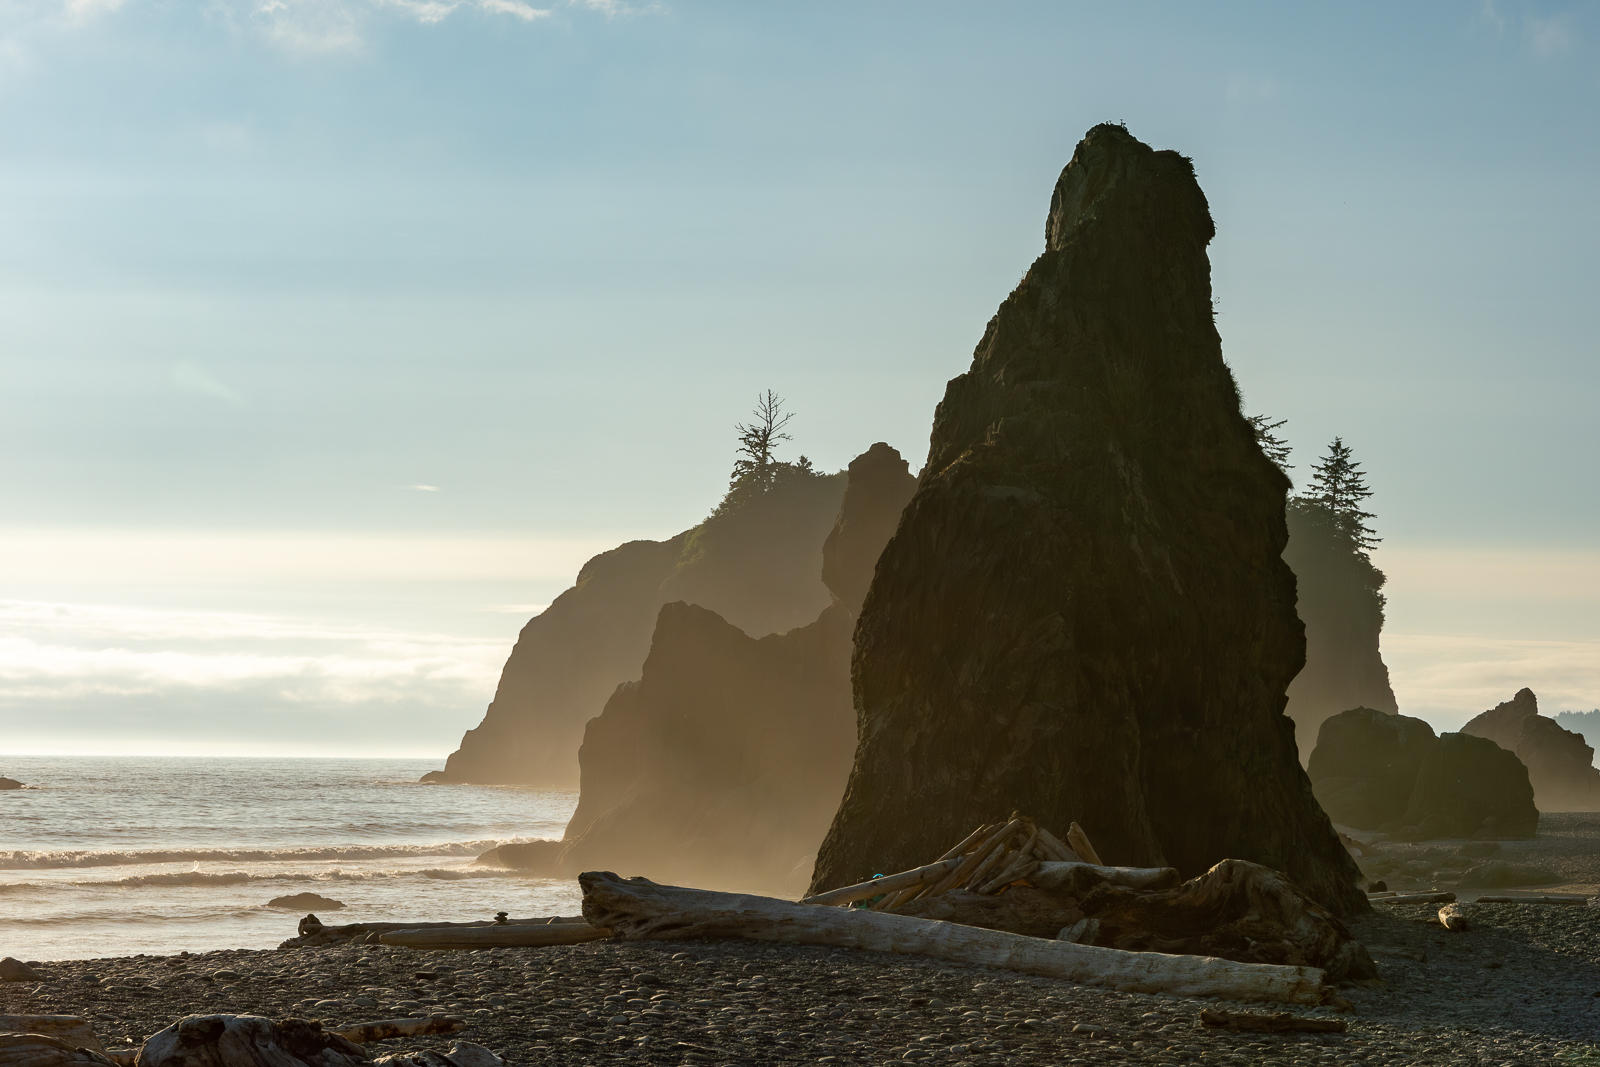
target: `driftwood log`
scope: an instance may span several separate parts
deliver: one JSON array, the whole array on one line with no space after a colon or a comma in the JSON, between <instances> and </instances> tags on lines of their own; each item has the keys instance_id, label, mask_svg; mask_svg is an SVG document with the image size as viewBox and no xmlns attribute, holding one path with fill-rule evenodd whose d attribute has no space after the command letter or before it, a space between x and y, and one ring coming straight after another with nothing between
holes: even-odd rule
<instances>
[{"instance_id":1,"label":"driftwood log","mask_svg":"<svg viewBox=\"0 0 1600 1067\"><path fill-rule=\"evenodd\" d=\"M1469 930L1471 926L1465 907L1458 903L1452 903L1441 908L1437 913L1440 923L1448 930L1454 932L1463 932Z\"/></svg>"},{"instance_id":2,"label":"driftwood log","mask_svg":"<svg viewBox=\"0 0 1600 1067\"><path fill-rule=\"evenodd\" d=\"M357 1023L345 1027L331 1028L326 1031L357 1045L396 1038L453 1033L466 1028L466 1023L459 1018L443 1018L382 1020Z\"/></svg>"},{"instance_id":3,"label":"driftwood log","mask_svg":"<svg viewBox=\"0 0 1600 1067\"><path fill-rule=\"evenodd\" d=\"M1313 967L1253 964L1193 956L1126 952L860 909L818 907L763 897L657 885L644 879L624 879L608 872L585 872L578 877L584 894L584 914L592 925L608 928L624 939L738 938L771 942L827 945L926 956L1138 991L1256 1001L1316 1004L1332 1001L1333 992L1323 984L1324 971Z\"/></svg>"},{"instance_id":4,"label":"driftwood log","mask_svg":"<svg viewBox=\"0 0 1600 1067\"><path fill-rule=\"evenodd\" d=\"M1299 1017L1284 1013L1268 1015L1229 1012L1219 1009L1208 1008L1201 1011L1200 1018L1203 1027L1236 1031L1256 1031L1277 1033L1290 1032L1343 1032L1348 1027L1344 1020L1335 1018L1317 1018Z\"/></svg>"},{"instance_id":5,"label":"driftwood log","mask_svg":"<svg viewBox=\"0 0 1600 1067\"><path fill-rule=\"evenodd\" d=\"M1026 878L1030 885L1061 894L1081 897L1101 884L1110 884L1137 890L1164 890L1174 888L1183 881L1179 872L1173 868L1138 868L1110 867L1083 862L1044 862Z\"/></svg>"},{"instance_id":6,"label":"driftwood log","mask_svg":"<svg viewBox=\"0 0 1600 1067\"><path fill-rule=\"evenodd\" d=\"M488 1049L470 1042L459 1041L443 1054L432 1050L393 1053L379 1057L372 1061L373 1067L503 1067L504 1061Z\"/></svg>"},{"instance_id":7,"label":"driftwood log","mask_svg":"<svg viewBox=\"0 0 1600 1067\"><path fill-rule=\"evenodd\" d=\"M508 925L551 925L583 922L582 916L568 917L559 916L517 919L509 918L502 921L444 922L366 922L325 926L315 914L308 914L298 922L297 936L280 944L279 948L313 947L352 942L378 943L383 934L401 930L442 929L472 929Z\"/></svg>"},{"instance_id":8,"label":"driftwood log","mask_svg":"<svg viewBox=\"0 0 1600 1067\"><path fill-rule=\"evenodd\" d=\"M0 1014L0 1032L38 1034L58 1038L79 1047L103 1054L105 1050L99 1041L90 1022L82 1017L66 1015L22 1015Z\"/></svg>"},{"instance_id":9,"label":"driftwood log","mask_svg":"<svg viewBox=\"0 0 1600 1067\"><path fill-rule=\"evenodd\" d=\"M612 932L584 923L567 923L536 925L507 923L467 928L407 928L379 934L379 944L418 949L465 949L489 947L541 947L578 944L610 937Z\"/></svg>"},{"instance_id":10,"label":"driftwood log","mask_svg":"<svg viewBox=\"0 0 1600 1067\"><path fill-rule=\"evenodd\" d=\"M919 898L896 909L897 913L929 920L949 922L1049 939L1055 939L1060 931L1084 920L1075 898L1044 891L1030 886L1014 886L999 895L984 895L962 890L954 890L935 897Z\"/></svg>"},{"instance_id":11,"label":"driftwood log","mask_svg":"<svg viewBox=\"0 0 1600 1067\"><path fill-rule=\"evenodd\" d=\"M1440 904L1454 902L1457 898L1453 891L1410 894L1382 895L1368 897L1371 904Z\"/></svg>"},{"instance_id":12,"label":"driftwood log","mask_svg":"<svg viewBox=\"0 0 1600 1067\"><path fill-rule=\"evenodd\" d=\"M0 1064L4 1067L115 1067L112 1061L99 1052L78 1045L70 1040L51 1035L25 1032L0 1032Z\"/></svg>"},{"instance_id":13,"label":"driftwood log","mask_svg":"<svg viewBox=\"0 0 1600 1067\"><path fill-rule=\"evenodd\" d=\"M1478 896L1477 903L1523 903L1565 905L1587 905L1592 898L1584 896L1544 895L1542 896Z\"/></svg>"},{"instance_id":14,"label":"driftwood log","mask_svg":"<svg viewBox=\"0 0 1600 1067\"><path fill-rule=\"evenodd\" d=\"M1232 859L1222 861L1204 874L1170 890L1149 893L1106 881L1078 901L1078 909L1099 923L1092 944L1132 951L1213 956L1240 962L1315 967L1325 971L1331 981L1374 978L1378 972L1369 954L1339 919L1305 895L1286 875L1258 864Z\"/></svg>"},{"instance_id":15,"label":"driftwood log","mask_svg":"<svg viewBox=\"0 0 1600 1067\"><path fill-rule=\"evenodd\" d=\"M958 856L893 875L877 878L803 899L801 903L817 905L841 905L930 883L955 870L962 863L962 857Z\"/></svg>"}]
</instances>

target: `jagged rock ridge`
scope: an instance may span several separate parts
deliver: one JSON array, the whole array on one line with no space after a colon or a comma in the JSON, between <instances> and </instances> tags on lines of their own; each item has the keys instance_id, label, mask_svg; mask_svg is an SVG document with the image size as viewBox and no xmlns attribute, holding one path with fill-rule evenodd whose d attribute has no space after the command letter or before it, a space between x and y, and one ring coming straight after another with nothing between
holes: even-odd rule
<instances>
[{"instance_id":1,"label":"jagged rock ridge","mask_svg":"<svg viewBox=\"0 0 1600 1067\"><path fill-rule=\"evenodd\" d=\"M577 754L586 722L600 712L618 684L639 677L660 605L678 599L710 608L751 635L785 630L812 621L832 597L819 578L823 542L837 516L847 477L838 475L793 474L735 510L721 509L703 523L666 541L633 541L589 560L573 586L525 625L507 661L495 695L480 726L467 732L441 772L431 772L424 781L530 785L551 788L577 788L579 773Z\"/></svg>"},{"instance_id":2,"label":"jagged rock ridge","mask_svg":"<svg viewBox=\"0 0 1600 1067\"><path fill-rule=\"evenodd\" d=\"M852 629L875 562L916 482L896 450L881 442L851 463L840 513L825 543L820 567L834 601L810 624L756 640L708 609L677 602L661 607L640 679L620 686L586 730L580 756L582 779L580 802L561 841L502 846L484 860L558 875L599 868L647 875L656 880L791 893L804 889L817 848L839 804L856 744L849 675Z\"/></svg>"},{"instance_id":3,"label":"jagged rock ridge","mask_svg":"<svg viewBox=\"0 0 1600 1067\"><path fill-rule=\"evenodd\" d=\"M1467 723L1462 732L1486 738L1518 756L1527 769L1539 811L1600 811L1600 770L1594 767L1594 750L1581 734L1565 729L1552 719L1539 714L1536 694L1524 687L1509 701L1479 715Z\"/></svg>"},{"instance_id":4,"label":"jagged rock ridge","mask_svg":"<svg viewBox=\"0 0 1600 1067\"><path fill-rule=\"evenodd\" d=\"M992 319L967 373L951 381L935 416L929 456L915 495L881 558L858 625L852 670L860 740L847 794L819 857L812 887L822 889L926 862L978 824L1020 809L1050 827L1080 820L1108 863L1175 866L1191 876L1230 856L1286 870L1317 900L1341 913L1365 907L1356 869L1315 800L1296 753L1284 692L1305 657L1292 573L1284 562L1286 477L1259 451L1222 354L1213 316L1206 246L1215 230L1188 159L1152 150L1115 125L1091 129L1057 182L1047 223L1045 251Z\"/></svg>"}]
</instances>

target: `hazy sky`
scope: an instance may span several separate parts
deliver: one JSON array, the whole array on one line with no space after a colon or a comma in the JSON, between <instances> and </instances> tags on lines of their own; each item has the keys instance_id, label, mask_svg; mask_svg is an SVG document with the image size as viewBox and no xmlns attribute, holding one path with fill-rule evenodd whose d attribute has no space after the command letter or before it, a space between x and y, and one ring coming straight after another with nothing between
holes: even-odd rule
<instances>
[{"instance_id":1,"label":"hazy sky","mask_svg":"<svg viewBox=\"0 0 1600 1067\"><path fill-rule=\"evenodd\" d=\"M596 551L629 537L670 535L704 517L727 482L734 424L768 386L790 398L798 449L830 469L882 439L921 463L933 406L1035 254L1052 185L1085 129L1105 119L1193 158L1219 227L1212 254L1224 347L1252 410L1288 419L1298 475L1336 433L1368 468L1391 587L1386 651L1403 709L1450 727L1528 684L1550 710L1600 707L1600 477L1596 466L1600 252L1600 7L1593 3L1226 4L569 2L16 0L0 7L0 750L443 754L480 715L517 627Z\"/></svg>"}]
</instances>

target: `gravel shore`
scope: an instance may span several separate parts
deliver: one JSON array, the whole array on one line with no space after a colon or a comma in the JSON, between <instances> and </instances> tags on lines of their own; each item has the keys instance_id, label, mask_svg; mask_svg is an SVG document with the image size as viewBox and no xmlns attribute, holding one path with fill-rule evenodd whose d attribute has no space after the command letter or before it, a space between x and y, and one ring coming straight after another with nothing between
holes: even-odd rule
<instances>
[{"instance_id":1,"label":"gravel shore","mask_svg":"<svg viewBox=\"0 0 1600 1067\"><path fill-rule=\"evenodd\" d=\"M187 1014L221 1012L316 1018L330 1024L439 1013L463 1017L470 1027L458 1036L492 1048L514 1065L679 1064L701 1067L790 1063L1001 1065L1117 1064L1600 1064L1600 908L1515 904L1470 906L1473 930L1452 935L1437 924L1434 907L1390 906L1352 925L1379 961L1383 982L1344 990L1355 1006L1347 1033L1276 1037L1201 1030L1197 1016L1208 1001L1135 994L911 957L850 950L728 942L597 943L552 949L421 951L362 946L39 963L46 982L10 984L0 991L0 1011L87 1015L107 1045L133 1044ZM387 1047L448 1047L451 1036L393 1041Z\"/></svg>"}]
</instances>

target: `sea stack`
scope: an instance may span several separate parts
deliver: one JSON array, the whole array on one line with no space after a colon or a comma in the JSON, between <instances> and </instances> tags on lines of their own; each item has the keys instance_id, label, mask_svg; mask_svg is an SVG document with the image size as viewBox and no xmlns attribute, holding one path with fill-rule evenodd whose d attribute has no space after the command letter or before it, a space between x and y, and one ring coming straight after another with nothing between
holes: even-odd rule
<instances>
[{"instance_id":1,"label":"sea stack","mask_svg":"<svg viewBox=\"0 0 1600 1067\"><path fill-rule=\"evenodd\" d=\"M1215 228L1188 158L1152 149L1115 124L1088 132L1057 182L1046 226L1046 248L988 325L968 372L951 381L934 417L928 464L877 569L857 627L851 670L860 741L845 800L828 833L813 878L814 892L930 862L978 825L1018 811L1059 832L1078 820L1108 864L1175 867L1192 877L1227 857L1255 861L1288 873L1315 899L1342 915L1366 908L1356 868L1315 799L1296 753L1284 692L1305 659L1293 574L1284 561L1286 477L1258 449L1214 326L1207 252Z\"/></svg>"}]
</instances>

